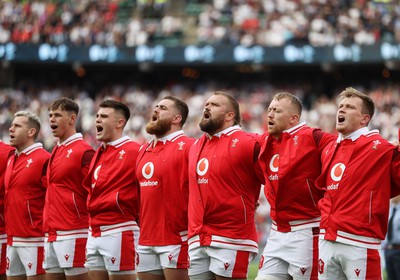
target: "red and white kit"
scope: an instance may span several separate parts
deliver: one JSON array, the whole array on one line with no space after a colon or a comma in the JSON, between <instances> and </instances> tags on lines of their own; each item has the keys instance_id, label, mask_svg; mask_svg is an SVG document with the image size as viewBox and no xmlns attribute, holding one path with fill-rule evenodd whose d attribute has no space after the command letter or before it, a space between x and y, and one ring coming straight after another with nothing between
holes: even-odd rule
<instances>
[{"instance_id":1,"label":"red and white kit","mask_svg":"<svg viewBox=\"0 0 400 280\"><path fill-rule=\"evenodd\" d=\"M189 150L195 140L184 135L182 129L161 139L154 143L154 140L142 147L138 157L136 172L136 176L140 186L140 217L141 221L139 245L144 246L157 246L182 245L181 250L178 255L170 254L168 262L176 268L187 268L187 241L188 215L187 210L189 190L188 175L188 162ZM140 258L139 267L144 259Z\"/></svg>"},{"instance_id":2,"label":"red and white kit","mask_svg":"<svg viewBox=\"0 0 400 280\"><path fill-rule=\"evenodd\" d=\"M89 190L88 209L90 216L90 222L91 234L96 237L106 234L110 231L117 232L124 231L123 227L116 228L112 225L129 222L136 225L139 209L139 193L135 175L135 165L140 146L126 136L106 145L102 145L96 152L91 163L88 176L84 179L84 186Z\"/></svg>"},{"instance_id":3,"label":"red and white kit","mask_svg":"<svg viewBox=\"0 0 400 280\"><path fill-rule=\"evenodd\" d=\"M321 163L320 156L324 147L336 138L332 135L327 134L318 129L310 128L303 122L296 126L282 132L279 139L266 135L259 158L266 182L264 191L271 208L272 230L268 237L267 244L260 260L258 276L269 275L291 275L297 279L318 279L317 265L318 257L318 230L320 219L320 214L317 204L322 197L324 192L315 187L315 181L321 172Z\"/></svg>"},{"instance_id":4,"label":"red and white kit","mask_svg":"<svg viewBox=\"0 0 400 280\"><path fill-rule=\"evenodd\" d=\"M62 143L58 143L53 150L49 163L48 172L48 187L44 212L44 230L48 235L48 241L63 240L78 238L87 238L88 216L86 203L88 191L82 185L83 180L86 176L88 172L90 162L95 151L83 140L81 133L76 133Z\"/></svg>"},{"instance_id":5,"label":"red and white kit","mask_svg":"<svg viewBox=\"0 0 400 280\"><path fill-rule=\"evenodd\" d=\"M323 190L318 190L315 186L315 181L321 172L321 163L320 156L324 147L329 143L334 141L335 136L324 133L318 129L308 127L304 122L292 128L282 132L281 136L278 141L275 137L267 137L266 141L261 149L260 154L260 165L263 171L266 183L264 190L266 196L271 207L271 219L273 220L272 229L282 232L287 232L310 228L319 226L320 216L320 212L317 206L318 201L323 195Z\"/></svg>"},{"instance_id":6,"label":"red and white kit","mask_svg":"<svg viewBox=\"0 0 400 280\"><path fill-rule=\"evenodd\" d=\"M188 165L188 156L190 148L195 140L184 135L182 130L178 132L171 134L164 141L160 140L154 145L152 140L147 146L143 146L138 157L136 174L140 187L140 195L141 203L140 212L141 224L139 245L160 246L179 244L187 240L187 210L189 190L187 173Z\"/></svg>"},{"instance_id":7,"label":"red and white kit","mask_svg":"<svg viewBox=\"0 0 400 280\"><path fill-rule=\"evenodd\" d=\"M9 158L4 180L5 188L5 217L7 237L7 276L16 276L23 273L29 276L44 274L42 266L44 241L43 226L43 212L47 183L46 175L48 162L50 155L43 147L41 143L35 143L18 154L17 153Z\"/></svg>"},{"instance_id":8,"label":"red and white kit","mask_svg":"<svg viewBox=\"0 0 400 280\"><path fill-rule=\"evenodd\" d=\"M43 246L44 242L43 225L43 211L47 182L46 174L48 161L50 154L43 148L41 143L35 143L17 155L13 156L9 158L5 175L5 216L8 245L17 246Z\"/></svg>"},{"instance_id":9,"label":"red and white kit","mask_svg":"<svg viewBox=\"0 0 400 280\"><path fill-rule=\"evenodd\" d=\"M387 231L389 204L389 199L400 193L400 157L396 148L381 137L376 130L371 131L361 129L353 139L346 139L332 143L326 147L323 157L323 172L316 182L317 186L326 190L324 198L320 200L319 205L322 217L321 224L321 235L324 239L361 247L375 249L380 249L381 240L384 240Z\"/></svg>"},{"instance_id":10,"label":"red and white kit","mask_svg":"<svg viewBox=\"0 0 400 280\"><path fill-rule=\"evenodd\" d=\"M257 237L254 219L256 202L259 196L262 177L261 170L255 160L258 156L259 148L257 140L251 135L241 130L239 126L233 126L215 135L210 139L206 133L194 144L190 152L189 165L189 250L202 246L209 246L258 253Z\"/></svg>"},{"instance_id":11,"label":"red and white kit","mask_svg":"<svg viewBox=\"0 0 400 280\"><path fill-rule=\"evenodd\" d=\"M324 197L319 203L322 217L321 221L319 265L319 271L320 279L381 279L380 257L379 253L381 241L385 238L388 223L389 199L400 193L400 157L397 148L382 138L376 130L370 132L366 127L356 131L344 140L339 136L338 140L327 146L323 154L323 172L316 182L317 186L326 190Z\"/></svg>"},{"instance_id":12,"label":"red and white kit","mask_svg":"<svg viewBox=\"0 0 400 280\"><path fill-rule=\"evenodd\" d=\"M108 271L135 270L135 254L136 246L139 236L139 229L137 223L139 208L139 190L136 179L135 165L139 151L140 145L125 136L110 143L103 144L96 152L91 163L88 176L84 179L84 186L89 189L88 209L90 216L90 234L87 246L87 260L85 266L89 268L97 266L105 266ZM115 238L109 239L114 236Z\"/></svg>"},{"instance_id":13,"label":"red and white kit","mask_svg":"<svg viewBox=\"0 0 400 280\"><path fill-rule=\"evenodd\" d=\"M4 184L4 177L8 159L14 152L14 148L0 141L0 247L0 275L5 274L6 262L6 237L4 217L4 195L5 191Z\"/></svg>"}]
</instances>

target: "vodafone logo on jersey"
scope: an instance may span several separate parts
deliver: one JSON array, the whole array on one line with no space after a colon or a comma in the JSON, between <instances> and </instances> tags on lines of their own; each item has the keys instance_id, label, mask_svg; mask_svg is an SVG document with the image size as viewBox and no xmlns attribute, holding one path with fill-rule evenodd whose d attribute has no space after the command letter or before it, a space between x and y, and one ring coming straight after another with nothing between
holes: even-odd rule
<instances>
[{"instance_id":1,"label":"vodafone logo on jersey","mask_svg":"<svg viewBox=\"0 0 400 280\"><path fill-rule=\"evenodd\" d=\"M154 172L154 164L151 162L149 162L145 164L142 169L142 174L145 179L149 179L153 176Z\"/></svg>"},{"instance_id":2,"label":"vodafone logo on jersey","mask_svg":"<svg viewBox=\"0 0 400 280\"><path fill-rule=\"evenodd\" d=\"M199 160L197 164L196 171L198 175L199 176L203 176L208 172L209 164L209 163L208 159L204 158L203 158ZM207 184L209 180L203 177L202 178L198 178L198 184Z\"/></svg>"},{"instance_id":3,"label":"vodafone logo on jersey","mask_svg":"<svg viewBox=\"0 0 400 280\"><path fill-rule=\"evenodd\" d=\"M343 163L338 163L334 165L331 170L330 175L332 179L332 180L337 182L341 180L342 177L346 167L345 166Z\"/></svg>"},{"instance_id":4,"label":"vodafone logo on jersey","mask_svg":"<svg viewBox=\"0 0 400 280\"><path fill-rule=\"evenodd\" d=\"M269 165L269 169L270 169L272 173L277 173L279 169L279 154L274 154L276 155L273 155L270 161ZM278 175L278 174L269 175L269 180L271 181L275 180L279 180Z\"/></svg>"},{"instance_id":5,"label":"vodafone logo on jersey","mask_svg":"<svg viewBox=\"0 0 400 280\"><path fill-rule=\"evenodd\" d=\"M327 186L327 190L329 191L333 191L338 190L339 184L340 181L344 173L346 166L342 163L336 163L332 168L330 172L330 175L331 179L336 183L333 183Z\"/></svg>"},{"instance_id":6,"label":"vodafone logo on jersey","mask_svg":"<svg viewBox=\"0 0 400 280\"><path fill-rule=\"evenodd\" d=\"M199 176L203 176L207 173L209 166L209 164L208 159L204 158L203 158L199 160L197 164L197 173Z\"/></svg>"},{"instance_id":7,"label":"vodafone logo on jersey","mask_svg":"<svg viewBox=\"0 0 400 280\"><path fill-rule=\"evenodd\" d=\"M140 184L141 187L147 187L156 186L158 185L158 181L150 181L149 178L150 180L153 176L155 168L153 163L152 162L148 162L144 164L142 168L142 174L145 179L147 179L147 181L141 181Z\"/></svg>"},{"instance_id":8,"label":"vodafone logo on jersey","mask_svg":"<svg viewBox=\"0 0 400 280\"><path fill-rule=\"evenodd\" d=\"M98 181L97 180L99 176L99 174L101 167L101 165L99 165L99 167L98 165L94 171L93 175L94 181ZM96 182L95 182L91 184L92 190L95 186Z\"/></svg>"},{"instance_id":9,"label":"vodafone logo on jersey","mask_svg":"<svg viewBox=\"0 0 400 280\"><path fill-rule=\"evenodd\" d=\"M270 164L269 162L269 167L271 171L275 173L278 172L279 166L279 154L275 154L271 159Z\"/></svg>"}]
</instances>

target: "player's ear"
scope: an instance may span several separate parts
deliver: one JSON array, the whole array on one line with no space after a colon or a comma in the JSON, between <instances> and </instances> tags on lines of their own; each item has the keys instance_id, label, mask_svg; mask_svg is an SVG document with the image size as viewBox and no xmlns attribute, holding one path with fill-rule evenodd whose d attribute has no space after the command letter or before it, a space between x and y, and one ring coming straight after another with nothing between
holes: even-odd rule
<instances>
[{"instance_id":1,"label":"player's ear","mask_svg":"<svg viewBox=\"0 0 400 280\"><path fill-rule=\"evenodd\" d=\"M180 124L182 120L182 116L180 115L175 115L173 119L172 118L172 123L175 124Z\"/></svg>"},{"instance_id":2,"label":"player's ear","mask_svg":"<svg viewBox=\"0 0 400 280\"><path fill-rule=\"evenodd\" d=\"M73 112L70 116L70 124L75 124L77 119L77 115L74 113Z\"/></svg>"}]
</instances>

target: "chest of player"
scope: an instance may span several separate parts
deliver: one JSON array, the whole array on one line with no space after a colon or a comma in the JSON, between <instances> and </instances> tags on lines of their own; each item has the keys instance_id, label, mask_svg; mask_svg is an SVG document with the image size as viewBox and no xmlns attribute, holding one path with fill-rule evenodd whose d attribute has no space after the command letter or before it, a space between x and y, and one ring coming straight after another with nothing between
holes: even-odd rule
<instances>
[{"instance_id":1,"label":"chest of player","mask_svg":"<svg viewBox=\"0 0 400 280\"><path fill-rule=\"evenodd\" d=\"M304 178L314 178L320 173L321 167L319 155L316 145L311 135L303 134L290 135L289 133L282 133L282 139L278 140L270 138L267 141L266 145L262 150L260 156L260 164L267 176L273 176L278 177L280 181L287 175L292 177L295 173L301 173Z\"/></svg>"},{"instance_id":2,"label":"chest of player","mask_svg":"<svg viewBox=\"0 0 400 280\"><path fill-rule=\"evenodd\" d=\"M50 177L56 176L58 177L71 176L71 170L82 170L81 163L82 155L84 151L83 151L76 147L72 146L60 146L52 155L49 162L49 170Z\"/></svg>"},{"instance_id":3,"label":"chest of player","mask_svg":"<svg viewBox=\"0 0 400 280\"><path fill-rule=\"evenodd\" d=\"M94 163L91 169L92 179L98 183L96 185L104 181L108 182L112 181L113 182L119 181L129 177L134 178L135 165L136 157L133 157L131 151L127 149L116 149L112 147L108 147L106 151L101 152L95 155ZM115 180L110 179L115 177Z\"/></svg>"},{"instance_id":4,"label":"chest of player","mask_svg":"<svg viewBox=\"0 0 400 280\"><path fill-rule=\"evenodd\" d=\"M200 175L204 173L205 176L215 174L216 176L220 176L220 174L226 174L234 169L241 170L239 167L246 166L252 167L252 158L251 149L246 149L249 144L239 137L230 137L222 136L220 137L214 137L211 139L207 139L206 142L197 154L197 174Z\"/></svg>"},{"instance_id":5,"label":"chest of player","mask_svg":"<svg viewBox=\"0 0 400 280\"><path fill-rule=\"evenodd\" d=\"M43 175L43 165L47 158L43 158L34 153L27 155L23 154L16 158L12 157L9 159L8 166L6 170L5 179L6 191L17 186L21 186L25 187L31 185L40 184L40 181Z\"/></svg>"},{"instance_id":6,"label":"chest of player","mask_svg":"<svg viewBox=\"0 0 400 280\"><path fill-rule=\"evenodd\" d=\"M178 185L180 175L188 169L186 154L183 145L177 145L180 143L168 142L166 144L158 143L155 147L149 146L139 155L138 160L136 173L136 177L144 191L148 191L150 186L152 190L163 185L168 185L172 183Z\"/></svg>"}]
</instances>

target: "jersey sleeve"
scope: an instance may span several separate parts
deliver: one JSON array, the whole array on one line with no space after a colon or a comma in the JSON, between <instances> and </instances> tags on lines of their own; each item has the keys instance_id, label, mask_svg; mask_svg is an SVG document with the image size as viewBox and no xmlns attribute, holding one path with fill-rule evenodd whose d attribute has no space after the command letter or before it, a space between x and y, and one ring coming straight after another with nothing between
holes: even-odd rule
<instances>
[{"instance_id":1,"label":"jersey sleeve","mask_svg":"<svg viewBox=\"0 0 400 280\"><path fill-rule=\"evenodd\" d=\"M82 157L81 164L82 173L84 177L85 178L88 174L91 161L95 153L95 151L93 150L89 150L85 151Z\"/></svg>"},{"instance_id":2,"label":"jersey sleeve","mask_svg":"<svg viewBox=\"0 0 400 280\"><path fill-rule=\"evenodd\" d=\"M48 185L47 176L47 172L49 160L48 158L44 163L42 168L42 172L41 181L43 187L47 189Z\"/></svg>"},{"instance_id":3,"label":"jersey sleeve","mask_svg":"<svg viewBox=\"0 0 400 280\"><path fill-rule=\"evenodd\" d=\"M395 149L393 153L393 155L391 165L391 197L394 197L400 194L400 154L399 150Z\"/></svg>"}]
</instances>

